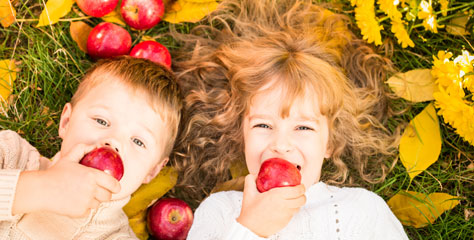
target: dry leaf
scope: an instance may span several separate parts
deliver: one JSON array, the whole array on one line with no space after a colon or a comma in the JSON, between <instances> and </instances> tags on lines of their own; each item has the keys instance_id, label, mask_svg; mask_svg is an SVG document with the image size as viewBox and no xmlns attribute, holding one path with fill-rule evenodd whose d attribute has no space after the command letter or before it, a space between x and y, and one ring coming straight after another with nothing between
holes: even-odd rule
<instances>
[{"instance_id":1,"label":"dry leaf","mask_svg":"<svg viewBox=\"0 0 474 240\"><path fill-rule=\"evenodd\" d=\"M104 16L101 19L107 22L115 23L124 26L126 26L126 24L123 19L121 14L120 13L120 5L118 5L118 6L115 10Z\"/></svg>"},{"instance_id":2,"label":"dry leaf","mask_svg":"<svg viewBox=\"0 0 474 240\"><path fill-rule=\"evenodd\" d=\"M13 6L10 1L11 0L0 0L0 24L5 28L9 26L13 23L15 22L16 12L15 8Z\"/></svg>"},{"instance_id":3,"label":"dry leaf","mask_svg":"<svg viewBox=\"0 0 474 240\"><path fill-rule=\"evenodd\" d=\"M433 103L430 103L423 111L410 121L410 123L405 130L400 141L400 160L405 167L411 179L412 179L426 169L433 163L437 161L441 150L441 139L439 123Z\"/></svg>"},{"instance_id":4,"label":"dry leaf","mask_svg":"<svg viewBox=\"0 0 474 240\"><path fill-rule=\"evenodd\" d=\"M235 161L231 164L230 169L231 175L233 179L237 178L241 176L245 176L248 174L249 174L247 167L244 161L242 160L239 160Z\"/></svg>"},{"instance_id":5,"label":"dry leaf","mask_svg":"<svg viewBox=\"0 0 474 240\"><path fill-rule=\"evenodd\" d=\"M13 82L15 81L16 77L16 73L18 70L15 65L14 61L8 60L0 60L0 108L1 110L3 104L7 104L8 97L9 97L13 89Z\"/></svg>"},{"instance_id":6,"label":"dry leaf","mask_svg":"<svg viewBox=\"0 0 474 240\"><path fill-rule=\"evenodd\" d=\"M225 182L217 184L212 190L211 193L213 193L223 191L232 191L230 190L239 191L243 191L245 182L245 176L241 176Z\"/></svg>"},{"instance_id":7,"label":"dry leaf","mask_svg":"<svg viewBox=\"0 0 474 240\"><path fill-rule=\"evenodd\" d=\"M70 26L70 32L72 39L76 42L78 46L83 52L87 53L87 40L90 32L93 28L91 27L87 24L81 21L76 21L78 22L72 22Z\"/></svg>"},{"instance_id":8,"label":"dry leaf","mask_svg":"<svg viewBox=\"0 0 474 240\"><path fill-rule=\"evenodd\" d=\"M454 200L455 197L445 193L432 193L428 195L421 193L410 191L401 191L391 198L387 202L393 212L401 222L403 225L410 226L417 228L423 227L431 223L432 224L442 213L455 207L459 202L459 200Z\"/></svg>"},{"instance_id":9,"label":"dry leaf","mask_svg":"<svg viewBox=\"0 0 474 240\"><path fill-rule=\"evenodd\" d=\"M398 96L410 101L415 102L421 102L433 100L433 93L435 90L435 83L434 79L431 74L431 69L416 69L403 73L399 73L393 76L386 81L390 87L395 93Z\"/></svg>"},{"instance_id":10,"label":"dry leaf","mask_svg":"<svg viewBox=\"0 0 474 240\"><path fill-rule=\"evenodd\" d=\"M208 14L216 9L218 5L218 3L214 1L197 2L193 2L185 0L178 0L168 7L162 20L172 23L189 22L196 22L200 20Z\"/></svg>"},{"instance_id":11,"label":"dry leaf","mask_svg":"<svg viewBox=\"0 0 474 240\"><path fill-rule=\"evenodd\" d=\"M39 18L39 22L37 26L35 27L47 26L45 25L53 24L59 21L60 18L63 17L68 14L71 10L74 0L48 0L46 4L45 8L42 12Z\"/></svg>"},{"instance_id":12,"label":"dry leaf","mask_svg":"<svg viewBox=\"0 0 474 240\"><path fill-rule=\"evenodd\" d=\"M149 235L147 229L147 224L146 220L147 216L147 209L145 209L133 217L129 219L129 224L132 229L137 237L141 240L147 240L149 239Z\"/></svg>"},{"instance_id":13,"label":"dry leaf","mask_svg":"<svg viewBox=\"0 0 474 240\"><path fill-rule=\"evenodd\" d=\"M157 176L151 182L147 184L143 184L136 192L132 194L131 200L125 205L123 209L129 218L133 217L142 211L146 209L155 201L161 197L167 192L174 187L177 181L178 175L175 169L171 167L164 167Z\"/></svg>"},{"instance_id":14,"label":"dry leaf","mask_svg":"<svg viewBox=\"0 0 474 240\"><path fill-rule=\"evenodd\" d=\"M466 24L467 24L469 20L469 16L467 15L459 15L459 16L452 18L449 22L449 24L446 24L446 31L449 33L453 35L467 35L470 33L464 28L466 28Z\"/></svg>"}]
</instances>

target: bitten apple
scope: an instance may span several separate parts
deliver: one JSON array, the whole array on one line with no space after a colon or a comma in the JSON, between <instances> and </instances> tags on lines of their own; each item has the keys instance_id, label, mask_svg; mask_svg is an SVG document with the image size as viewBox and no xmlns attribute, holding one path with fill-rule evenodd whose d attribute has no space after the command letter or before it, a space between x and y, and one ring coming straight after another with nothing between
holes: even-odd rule
<instances>
[{"instance_id":1,"label":"bitten apple","mask_svg":"<svg viewBox=\"0 0 474 240\"><path fill-rule=\"evenodd\" d=\"M165 198L159 200L155 203L152 206L149 210L147 216L147 223L150 234L160 240L185 240L193 222L193 212L187 203L177 198Z\"/></svg>"},{"instance_id":2,"label":"bitten apple","mask_svg":"<svg viewBox=\"0 0 474 240\"><path fill-rule=\"evenodd\" d=\"M277 158L272 158L264 161L260 167L256 182L257 189L261 192L265 192L273 188L278 187L295 186L301 184L301 175L299 170L296 166L289 162L283 159Z\"/></svg>"},{"instance_id":3,"label":"bitten apple","mask_svg":"<svg viewBox=\"0 0 474 240\"><path fill-rule=\"evenodd\" d=\"M138 44L133 47L130 53L130 57L131 56L139 58L144 58L152 61L156 63L161 64L165 66L170 69L171 67L171 57L169 52L167 48L161 44L155 41L145 41Z\"/></svg>"},{"instance_id":4,"label":"bitten apple","mask_svg":"<svg viewBox=\"0 0 474 240\"><path fill-rule=\"evenodd\" d=\"M124 20L127 24L133 28L140 30L150 29L151 28L160 22L164 14L164 5L162 0L123 0L121 4L121 13Z\"/></svg>"},{"instance_id":5,"label":"bitten apple","mask_svg":"<svg viewBox=\"0 0 474 240\"><path fill-rule=\"evenodd\" d=\"M118 153L109 147L101 147L93 150L84 156L80 162L83 165L101 170L109 174L115 178L120 181L122 177L124 172L123 163Z\"/></svg>"},{"instance_id":6,"label":"bitten apple","mask_svg":"<svg viewBox=\"0 0 474 240\"><path fill-rule=\"evenodd\" d=\"M118 3L118 0L76 0L76 2L80 9L86 14L95 17L102 17L113 11Z\"/></svg>"},{"instance_id":7,"label":"bitten apple","mask_svg":"<svg viewBox=\"0 0 474 240\"><path fill-rule=\"evenodd\" d=\"M90 33L88 37L87 44L87 50L89 55L94 58L109 58L122 55L125 55L129 53L131 46L131 37L129 33L123 28L119 26L109 22L102 22L93 28Z\"/></svg>"}]
</instances>

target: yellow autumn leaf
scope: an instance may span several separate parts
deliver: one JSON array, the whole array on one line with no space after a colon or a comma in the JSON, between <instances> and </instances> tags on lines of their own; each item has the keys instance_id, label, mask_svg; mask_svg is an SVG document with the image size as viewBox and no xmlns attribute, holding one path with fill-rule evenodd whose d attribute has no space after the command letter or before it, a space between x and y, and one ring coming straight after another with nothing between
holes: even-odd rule
<instances>
[{"instance_id":1,"label":"yellow autumn leaf","mask_svg":"<svg viewBox=\"0 0 474 240\"><path fill-rule=\"evenodd\" d=\"M63 17L68 14L71 10L74 0L48 0L44 9L40 15L38 24L36 27L46 26L47 25L57 23L61 17Z\"/></svg>"},{"instance_id":2,"label":"yellow autumn leaf","mask_svg":"<svg viewBox=\"0 0 474 240\"><path fill-rule=\"evenodd\" d=\"M14 61L8 60L0 60L0 108L1 110L3 104L7 104L8 97L9 97L13 89L13 82L14 82L16 78L16 74L17 70Z\"/></svg>"},{"instance_id":3,"label":"yellow autumn leaf","mask_svg":"<svg viewBox=\"0 0 474 240\"><path fill-rule=\"evenodd\" d=\"M433 100L433 93L435 90L435 83L434 79L431 74L431 69L416 69L404 73L400 73L396 74L390 78L386 82L394 92L396 95L410 101L415 102L421 102Z\"/></svg>"},{"instance_id":4,"label":"yellow autumn leaf","mask_svg":"<svg viewBox=\"0 0 474 240\"><path fill-rule=\"evenodd\" d=\"M163 18L163 20L171 23L190 22L196 22L202 19L208 14L216 9L218 5L218 3L214 1L197 2L193 2L185 0L178 0L170 5L167 9Z\"/></svg>"},{"instance_id":5,"label":"yellow autumn leaf","mask_svg":"<svg viewBox=\"0 0 474 240\"><path fill-rule=\"evenodd\" d=\"M146 209L156 200L161 197L167 192L174 187L177 181L178 175L175 169L171 167L164 167L157 176L151 182L147 184L143 184L136 192L132 194L131 200L123 208L124 212L126 213L129 218L133 217L145 209Z\"/></svg>"},{"instance_id":6,"label":"yellow autumn leaf","mask_svg":"<svg viewBox=\"0 0 474 240\"><path fill-rule=\"evenodd\" d=\"M237 178L241 176L245 176L249 173L246 165L244 161L242 160L238 160L236 161L235 161L231 164L230 169L231 175L233 179Z\"/></svg>"},{"instance_id":7,"label":"yellow autumn leaf","mask_svg":"<svg viewBox=\"0 0 474 240\"><path fill-rule=\"evenodd\" d=\"M120 5L118 5L118 6L115 10L104 16L101 19L107 22L116 23L123 26L126 26L126 24L123 19L121 14L120 13Z\"/></svg>"},{"instance_id":8,"label":"yellow autumn leaf","mask_svg":"<svg viewBox=\"0 0 474 240\"><path fill-rule=\"evenodd\" d=\"M81 21L76 21L78 22L72 22L70 26L70 32L72 39L76 42L78 46L83 52L87 53L87 40L90 32L93 28L91 27L87 24Z\"/></svg>"},{"instance_id":9,"label":"yellow autumn leaf","mask_svg":"<svg viewBox=\"0 0 474 240\"><path fill-rule=\"evenodd\" d=\"M223 191L229 191L233 190L238 191L243 191L245 182L245 176L239 176L241 177L234 178L225 182L216 184L216 186L211 190L211 194L212 193Z\"/></svg>"},{"instance_id":10,"label":"yellow autumn leaf","mask_svg":"<svg viewBox=\"0 0 474 240\"><path fill-rule=\"evenodd\" d=\"M129 224L132 229L137 237L141 240L148 240L149 238L149 234L147 230L147 209L145 209L133 217L129 219Z\"/></svg>"},{"instance_id":11,"label":"yellow autumn leaf","mask_svg":"<svg viewBox=\"0 0 474 240\"><path fill-rule=\"evenodd\" d=\"M10 0L0 0L0 24L5 28L9 26L14 22L15 22L16 12L15 8L12 5Z\"/></svg>"},{"instance_id":12,"label":"yellow autumn leaf","mask_svg":"<svg viewBox=\"0 0 474 240\"><path fill-rule=\"evenodd\" d=\"M401 191L386 202L403 225L410 226L417 228L423 227L434 222L442 213L455 207L459 202L456 197L445 193L432 193L428 195L412 191Z\"/></svg>"},{"instance_id":13,"label":"yellow autumn leaf","mask_svg":"<svg viewBox=\"0 0 474 240\"><path fill-rule=\"evenodd\" d=\"M401 139L399 148L400 154L400 159L407 171L411 179L412 179L426 169L433 163L437 161L441 150L441 138L438 118L433 103L429 103L423 111L410 121L409 125L405 129Z\"/></svg>"},{"instance_id":14,"label":"yellow autumn leaf","mask_svg":"<svg viewBox=\"0 0 474 240\"><path fill-rule=\"evenodd\" d=\"M466 28L466 24L467 24L469 20L469 16L467 15L458 15L450 20L448 25L447 23L446 26L446 31L451 34L454 35L467 35L470 33L464 28Z\"/></svg>"}]
</instances>

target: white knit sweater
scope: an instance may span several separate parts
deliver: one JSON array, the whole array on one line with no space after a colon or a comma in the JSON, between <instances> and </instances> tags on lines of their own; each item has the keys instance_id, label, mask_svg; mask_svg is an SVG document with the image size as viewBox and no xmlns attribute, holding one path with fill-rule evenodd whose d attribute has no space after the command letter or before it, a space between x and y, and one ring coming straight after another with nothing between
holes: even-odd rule
<instances>
[{"instance_id":1,"label":"white knit sweater","mask_svg":"<svg viewBox=\"0 0 474 240\"><path fill-rule=\"evenodd\" d=\"M292 240L326 240L330 239L339 240L367 240L372 239L377 240L408 239L402 226L383 199L374 193L361 188L341 188L327 185L323 182L319 182L308 189L306 193L307 202L293 218L286 227L267 239ZM194 221L188 236L188 240L238 240L258 240L265 239L258 236L235 220L239 215L242 203L243 193L236 191L228 191L213 194L203 201L196 211Z\"/></svg>"},{"instance_id":2,"label":"white knit sweater","mask_svg":"<svg viewBox=\"0 0 474 240\"><path fill-rule=\"evenodd\" d=\"M135 235L129 226L127 217L121 208L130 200L130 197L119 200L102 203L98 209L91 211L87 217L81 218L72 218L48 212L38 212L21 215L11 215L12 207L17 183L20 172L26 170L38 170L40 167L40 155L38 151L16 133L12 131L0 131L0 240L6 239L11 240L24 240L28 239L41 240L52 240L73 239L102 240L137 239Z\"/></svg>"}]
</instances>

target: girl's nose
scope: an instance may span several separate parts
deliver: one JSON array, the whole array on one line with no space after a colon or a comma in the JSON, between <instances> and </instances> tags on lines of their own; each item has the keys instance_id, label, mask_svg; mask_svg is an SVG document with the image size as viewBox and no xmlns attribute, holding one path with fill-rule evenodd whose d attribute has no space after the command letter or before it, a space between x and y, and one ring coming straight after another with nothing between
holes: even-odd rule
<instances>
[{"instance_id":1,"label":"girl's nose","mask_svg":"<svg viewBox=\"0 0 474 240\"><path fill-rule=\"evenodd\" d=\"M274 152L282 154L290 152L293 148L293 144L292 144L290 139L288 135L286 134L278 133L280 134L276 134L275 139L270 148Z\"/></svg>"}]
</instances>

